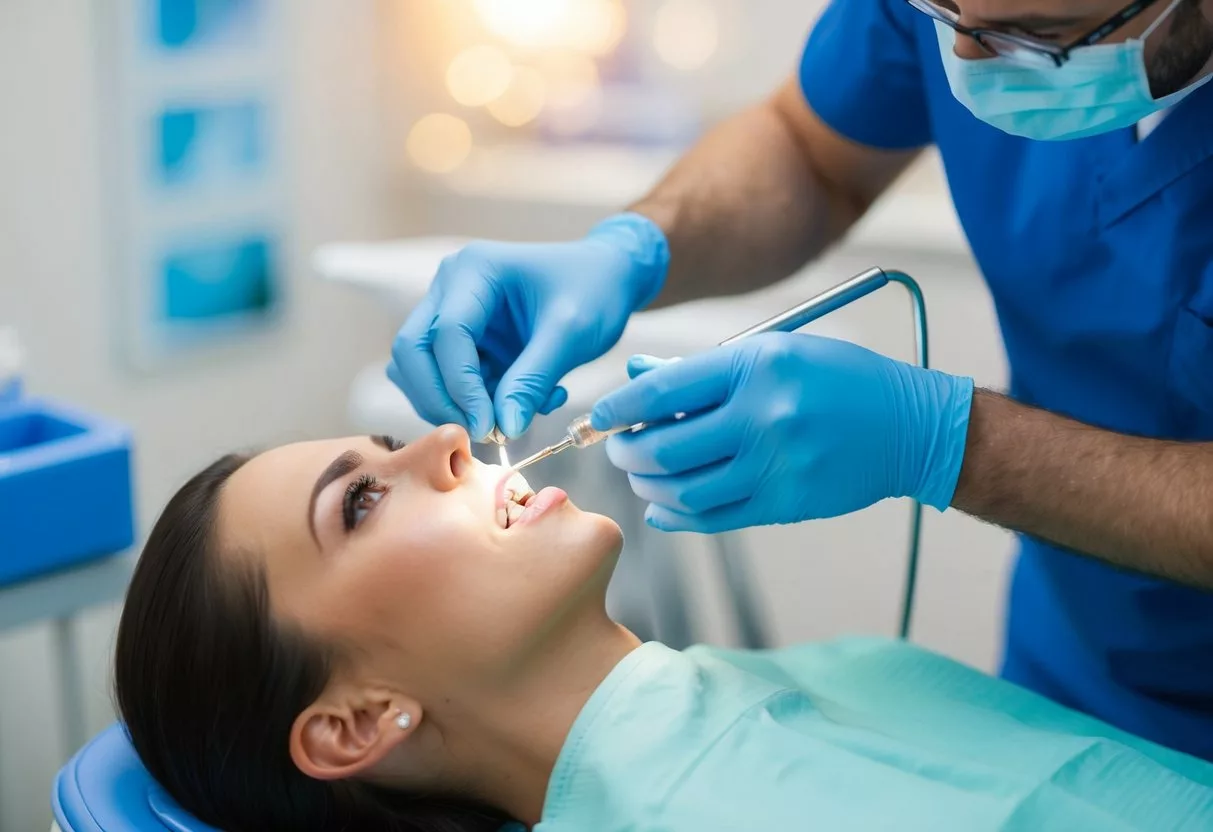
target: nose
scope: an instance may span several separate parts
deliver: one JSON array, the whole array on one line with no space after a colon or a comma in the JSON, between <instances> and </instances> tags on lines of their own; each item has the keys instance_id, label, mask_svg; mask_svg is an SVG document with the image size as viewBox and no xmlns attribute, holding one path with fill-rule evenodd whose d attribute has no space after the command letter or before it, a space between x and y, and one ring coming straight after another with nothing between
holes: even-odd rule
<instances>
[{"instance_id":1,"label":"nose","mask_svg":"<svg viewBox=\"0 0 1213 832\"><path fill-rule=\"evenodd\" d=\"M413 464L420 475L424 477L430 486L439 491L450 491L459 486L473 472L474 464L468 433L462 427L455 425L445 425L437 428L421 439L411 444Z\"/></svg>"},{"instance_id":2,"label":"nose","mask_svg":"<svg viewBox=\"0 0 1213 832\"><path fill-rule=\"evenodd\" d=\"M990 52L988 51L972 37L958 33L955 37L954 54L963 60L982 60L992 57Z\"/></svg>"},{"instance_id":3,"label":"nose","mask_svg":"<svg viewBox=\"0 0 1213 832\"><path fill-rule=\"evenodd\" d=\"M954 54L963 60L980 60L992 57L990 52L971 36L954 31ZM961 27L967 29L979 28L984 25L982 21L967 14L962 9L958 22Z\"/></svg>"},{"instance_id":4,"label":"nose","mask_svg":"<svg viewBox=\"0 0 1213 832\"><path fill-rule=\"evenodd\" d=\"M981 59L992 57L988 49L969 36L956 32L956 43L951 50L956 53L956 57L960 58L964 61L981 61Z\"/></svg>"}]
</instances>

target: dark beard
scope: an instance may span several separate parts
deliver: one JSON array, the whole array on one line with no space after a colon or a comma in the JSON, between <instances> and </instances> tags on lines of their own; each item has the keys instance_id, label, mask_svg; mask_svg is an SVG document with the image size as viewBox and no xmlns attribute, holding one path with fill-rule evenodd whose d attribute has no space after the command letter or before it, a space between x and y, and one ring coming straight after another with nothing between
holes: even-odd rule
<instances>
[{"instance_id":1,"label":"dark beard","mask_svg":"<svg viewBox=\"0 0 1213 832\"><path fill-rule=\"evenodd\" d=\"M1204 17L1201 0L1185 0L1175 11L1168 38L1159 48L1147 67L1151 94L1156 99L1175 93L1185 88L1205 66L1213 54L1213 25Z\"/></svg>"}]
</instances>

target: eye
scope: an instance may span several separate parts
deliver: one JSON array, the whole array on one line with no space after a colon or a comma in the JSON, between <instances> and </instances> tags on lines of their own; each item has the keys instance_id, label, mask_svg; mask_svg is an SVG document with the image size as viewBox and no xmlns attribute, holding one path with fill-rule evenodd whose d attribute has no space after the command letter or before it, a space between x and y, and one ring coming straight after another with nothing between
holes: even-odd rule
<instances>
[{"instance_id":1,"label":"eye","mask_svg":"<svg viewBox=\"0 0 1213 832\"><path fill-rule=\"evenodd\" d=\"M387 488L379 483L373 475L364 474L349 485L346 490L342 505L342 514L344 527L347 532L352 531L358 527L366 516L387 492Z\"/></svg>"}]
</instances>

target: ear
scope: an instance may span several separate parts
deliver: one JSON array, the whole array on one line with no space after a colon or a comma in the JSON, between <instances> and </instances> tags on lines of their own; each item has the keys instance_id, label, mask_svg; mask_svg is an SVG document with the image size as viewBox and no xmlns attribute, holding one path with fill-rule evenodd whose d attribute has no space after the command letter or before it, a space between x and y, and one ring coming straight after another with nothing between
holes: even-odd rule
<instances>
[{"instance_id":1,"label":"ear","mask_svg":"<svg viewBox=\"0 0 1213 832\"><path fill-rule=\"evenodd\" d=\"M301 713L293 724L290 739L291 758L302 773L317 780L346 779L365 772L385 758L393 749L413 736L422 719L420 703L393 693L343 690L328 692ZM401 729L399 721L402 716L407 717L407 727Z\"/></svg>"}]
</instances>

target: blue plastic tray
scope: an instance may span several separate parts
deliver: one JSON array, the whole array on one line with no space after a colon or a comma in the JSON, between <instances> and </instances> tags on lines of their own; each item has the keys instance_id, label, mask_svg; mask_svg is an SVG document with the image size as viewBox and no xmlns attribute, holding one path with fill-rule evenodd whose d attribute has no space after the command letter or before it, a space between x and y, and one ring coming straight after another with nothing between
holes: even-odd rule
<instances>
[{"instance_id":1,"label":"blue plastic tray","mask_svg":"<svg viewBox=\"0 0 1213 832\"><path fill-rule=\"evenodd\" d=\"M131 477L131 443L129 431L117 424L46 400L28 399L0 406L0 586L117 553L131 547L134 535Z\"/></svg>"}]
</instances>

